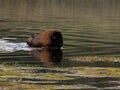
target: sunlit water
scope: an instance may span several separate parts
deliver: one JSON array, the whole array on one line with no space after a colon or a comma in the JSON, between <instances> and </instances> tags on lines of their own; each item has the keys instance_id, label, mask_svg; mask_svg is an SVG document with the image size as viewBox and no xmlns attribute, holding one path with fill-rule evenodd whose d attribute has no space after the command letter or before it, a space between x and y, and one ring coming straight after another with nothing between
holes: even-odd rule
<instances>
[{"instance_id":1,"label":"sunlit water","mask_svg":"<svg viewBox=\"0 0 120 90\"><path fill-rule=\"evenodd\" d=\"M56 85L58 89L62 89L66 87L76 89L86 88L97 89L111 89L120 88L120 81L119 72L120 62L119 58L112 58L113 60L108 61L104 61L104 58L97 61L98 58L95 58L96 62L89 61L89 57L86 62L82 59L78 60L79 57L86 56L84 57L93 56L91 57L98 56L103 56L120 57L120 12L119 7L120 9L120 0L93 0L89 2L89 0L30 0L0 0L0 61L1 65L5 64L10 65L21 65L14 68L8 68L11 70L18 71L31 77L25 77L21 76L21 78L8 76L8 81L14 82L15 79L17 83L31 84L50 85ZM38 33L46 29L50 29L52 28L57 29L61 31L63 35L64 41L63 49L59 50L47 50L30 48L26 43L26 39L32 34ZM53 77L50 81L48 76L51 75L51 77L58 76L64 77L65 79L60 78L56 80ZM33 66L33 68L27 68L27 65ZM1 66L1 71L5 69ZM115 73L115 75L111 75L111 72ZM65 87L61 87L61 85L66 85ZM35 75L38 78L34 78ZM3 76L0 77L3 78Z\"/></svg>"}]
</instances>

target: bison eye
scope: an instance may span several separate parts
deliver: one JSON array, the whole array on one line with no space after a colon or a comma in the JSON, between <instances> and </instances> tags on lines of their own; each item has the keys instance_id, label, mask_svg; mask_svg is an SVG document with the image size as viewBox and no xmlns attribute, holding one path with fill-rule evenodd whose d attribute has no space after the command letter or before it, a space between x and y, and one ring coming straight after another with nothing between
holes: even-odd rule
<instances>
[{"instance_id":1,"label":"bison eye","mask_svg":"<svg viewBox=\"0 0 120 90\"><path fill-rule=\"evenodd\" d=\"M53 39L56 39L56 37L53 37Z\"/></svg>"}]
</instances>

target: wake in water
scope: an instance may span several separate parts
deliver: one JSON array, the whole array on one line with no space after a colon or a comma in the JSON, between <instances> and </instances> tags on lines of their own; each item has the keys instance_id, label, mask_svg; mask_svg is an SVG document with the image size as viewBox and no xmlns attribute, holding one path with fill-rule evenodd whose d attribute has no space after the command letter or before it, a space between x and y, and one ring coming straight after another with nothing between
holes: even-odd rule
<instances>
[{"instance_id":1,"label":"wake in water","mask_svg":"<svg viewBox=\"0 0 120 90\"><path fill-rule=\"evenodd\" d=\"M28 51L39 50L43 50L44 48L43 47L39 48L37 48L29 47L26 42L22 42L18 43L11 42L8 40L15 39L17 38L3 38L1 39L0 40L0 53L3 52L1 53L13 52L23 50L24 51ZM53 49L58 49L56 48L50 48ZM63 47L60 48L63 49Z\"/></svg>"},{"instance_id":2,"label":"wake in water","mask_svg":"<svg viewBox=\"0 0 120 90\"><path fill-rule=\"evenodd\" d=\"M26 51L30 51L35 49L36 48L32 48L27 45L26 42L15 43L13 42L8 41L8 39L12 39L11 38L7 38L7 39L6 41L6 38L2 38L1 40L0 38L0 52L13 52L22 50Z\"/></svg>"}]
</instances>

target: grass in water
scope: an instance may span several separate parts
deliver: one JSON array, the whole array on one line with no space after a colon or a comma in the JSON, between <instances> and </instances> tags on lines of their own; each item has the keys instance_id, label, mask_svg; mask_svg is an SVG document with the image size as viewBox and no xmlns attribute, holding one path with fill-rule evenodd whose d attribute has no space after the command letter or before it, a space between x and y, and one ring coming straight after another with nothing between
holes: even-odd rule
<instances>
[{"instance_id":1,"label":"grass in water","mask_svg":"<svg viewBox=\"0 0 120 90\"><path fill-rule=\"evenodd\" d=\"M39 66L33 65L28 65L10 64L12 65L6 64L1 64L0 67L0 89L9 89L13 90L18 89L22 90L31 89L37 89L41 88L44 90L51 89L62 88L67 89L71 89L71 88L75 89L76 85L57 85L56 83L63 81L65 82L72 81L76 80L76 77L94 77L116 77L116 78L120 76L120 69L119 67L115 67L93 66L78 66L64 67L60 67L56 68L56 67L47 68ZM120 57L114 56L82 56L78 57L72 57L67 59L73 61L80 63L79 62L98 62L102 62L107 63L105 62L119 63L120 61ZM83 86L82 84L81 88ZM79 84L78 86L80 86ZM89 87L88 85L87 87ZM46 84L47 83L49 84Z\"/></svg>"}]
</instances>

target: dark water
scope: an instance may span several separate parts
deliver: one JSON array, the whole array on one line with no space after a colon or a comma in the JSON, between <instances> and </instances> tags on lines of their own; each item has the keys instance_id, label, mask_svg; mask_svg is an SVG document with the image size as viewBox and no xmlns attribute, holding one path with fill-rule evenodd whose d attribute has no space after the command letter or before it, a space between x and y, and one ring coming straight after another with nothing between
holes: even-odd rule
<instances>
[{"instance_id":1,"label":"dark water","mask_svg":"<svg viewBox=\"0 0 120 90\"><path fill-rule=\"evenodd\" d=\"M100 61L96 59L96 62L85 62L81 60L77 61L75 59L83 56L85 57L90 56L92 57L97 56L104 56L119 57L120 55L120 0L90 0L92 1L86 0L0 0L0 61L1 65L3 64L14 65L19 64L22 66L15 66L21 68L23 67L27 69L23 70L19 70L21 74L23 72L31 75L32 71L35 75L44 73L45 75L50 74L56 74L61 75L72 78L72 80L50 80L56 83L49 83L49 80L40 80L43 78L36 78L38 79L22 77L22 81L17 83L22 83L26 84L29 83L33 84L37 83L38 84L43 85L43 82L48 81L47 83L44 83L44 85L54 85L60 88L59 85L67 85L67 87L75 89L77 87L78 89L82 88L103 89L116 89L120 88L120 79L119 75L120 59L118 58L116 63L116 58L110 61ZM63 49L59 50L39 50L28 48L26 44L25 45L26 40L31 34L38 33L46 29L51 29L51 28L60 30L62 32L64 39L64 44ZM115 73L117 73L117 75L108 76L105 72L106 75L101 76L101 73L95 75L91 74L89 69L88 71L84 68L96 69L92 72L96 72L103 69L106 72L109 72L108 69L115 69ZM37 68L33 70L32 69L28 70L26 65L37 66ZM87 74L76 74L81 72L81 71L85 72L86 70ZM9 76L11 82L16 79ZM74 60L70 60L71 57ZM58 70L55 70L57 66ZM103 60L105 59L100 59Z\"/></svg>"}]
</instances>

